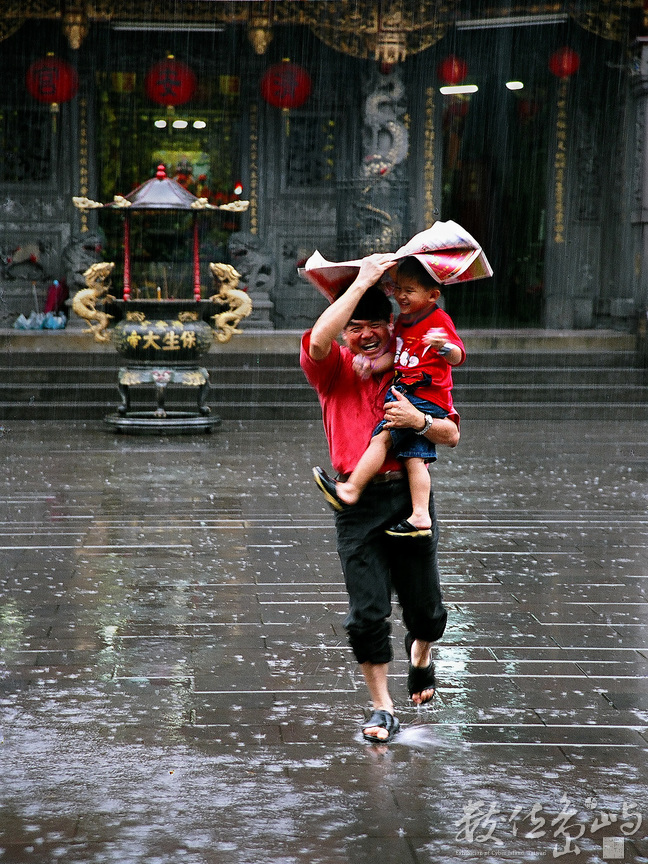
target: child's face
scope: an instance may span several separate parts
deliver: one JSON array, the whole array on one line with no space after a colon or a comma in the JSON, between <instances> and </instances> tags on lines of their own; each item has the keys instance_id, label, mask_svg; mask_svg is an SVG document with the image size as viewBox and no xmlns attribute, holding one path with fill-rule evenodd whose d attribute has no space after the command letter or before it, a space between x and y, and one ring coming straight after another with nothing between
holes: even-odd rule
<instances>
[{"instance_id":1,"label":"child's face","mask_svg":"<svg viewBox=\"0 0 648 864\"><path fill-rule=\"evenodd\" d=\"M414 315L432 306L436 301L440 295L439 289L425 287L412 277L398 275L397 282L393 295L400 308L401 314L406 315Z\"/></svg>"}]
</instances>

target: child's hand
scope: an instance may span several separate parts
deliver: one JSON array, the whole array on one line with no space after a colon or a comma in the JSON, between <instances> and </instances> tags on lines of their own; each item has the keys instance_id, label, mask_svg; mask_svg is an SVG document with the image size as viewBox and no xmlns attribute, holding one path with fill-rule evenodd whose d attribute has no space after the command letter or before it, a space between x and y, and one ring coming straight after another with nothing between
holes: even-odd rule
<instances>
[{"instance_id":1,"label":"child's hand","mask_svg":"<svg viewBox=\"0 0 648 864\"><path fill-rule=\"evenodd\" d=\"M352 367L356 373L361 379L365 380L371 377L372 371L372 363L370 359L362 355L357 354L353 358L352 363Z\"/></svg>"},{"instance_id":2,"label":"child's hand","mask_svg":"<svg viewBox=\"0 0 648 864\"><path fill-rule=\"evenodd\" d=\"M442 348L445 343L448 342L448 336L446 332L443 328L431 328L422 338L423 343L435 349Z\"/></svg>"}]
</instances>

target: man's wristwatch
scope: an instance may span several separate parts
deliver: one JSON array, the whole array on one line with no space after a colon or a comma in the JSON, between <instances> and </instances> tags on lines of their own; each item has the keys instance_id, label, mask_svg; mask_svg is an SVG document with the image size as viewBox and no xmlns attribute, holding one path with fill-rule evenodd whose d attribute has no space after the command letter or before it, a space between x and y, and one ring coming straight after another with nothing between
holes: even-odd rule
<instances>
[{"instance_id":1,"label":"man's wristwatch","mask_svg":"<svg viewBox=\"0 0 648 864\"><path fill-rule=\"evenodd\" d=\"M424 414L425 423L423 427L420 431L414 430L417 435L425 435L432 426L435 419L429 414Z\"/></svg>"}]
</instances>

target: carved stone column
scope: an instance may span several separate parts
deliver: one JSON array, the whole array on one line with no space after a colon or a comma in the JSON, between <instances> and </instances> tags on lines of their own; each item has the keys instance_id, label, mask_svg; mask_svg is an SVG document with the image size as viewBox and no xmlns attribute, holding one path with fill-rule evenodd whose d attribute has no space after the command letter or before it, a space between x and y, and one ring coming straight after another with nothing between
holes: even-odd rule
<instances>
[{"instance_id":1,"label":"carved stone column","mask_svg":"<svg viewBox=\"0 0 648 864\"><path fill-rule=\"evenodd\" d=\"M637 140L636 145L636 157L635 204L633 221L638 227L640 233L638 250L640 261L639 271L638 304L644 310L648 308L648 37L641 37L637 40L640 46L638 74L635 80L634 93L636 101L636 114L637 118L636 129Z\"/></svg>"},{"instance_id":2,"label":"carved stone column","mask_svg":"<svg viewBox=\"0 0 648 864\"><path fill-rule=\"evenodd\" d=\"M362 141L363 145L362 162L352 180L342 182L338 204L338 253L346 259L377 252L394 251L402 243L408 193L406 175L404 170L409 150L409 132L405 122L405 87L401 68L395 68L388 74L382 74L374 65L366 67L363 74L364 104Z\"/></svg>"}]
</instances>

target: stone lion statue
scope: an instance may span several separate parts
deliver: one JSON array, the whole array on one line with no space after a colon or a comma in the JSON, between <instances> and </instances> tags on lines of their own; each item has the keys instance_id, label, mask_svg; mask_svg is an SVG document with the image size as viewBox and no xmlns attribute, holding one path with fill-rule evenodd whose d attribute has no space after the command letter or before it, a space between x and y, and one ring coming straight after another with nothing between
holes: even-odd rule
<instances>
[{"instance_id":1,"label":"stone lion statue","mask_svg":"<svg viewBox=\"0 0 648 864\"><path fill-rule=\"evenodd\" d=\"M67 283L72 294L75 290L86 288L85 273L90 266L101 261L101 251L103 243L101 236L97 233L88 231L76 234L63 250L61 258L61 263L64 270Z\"/></svg>"}]
</instances>

